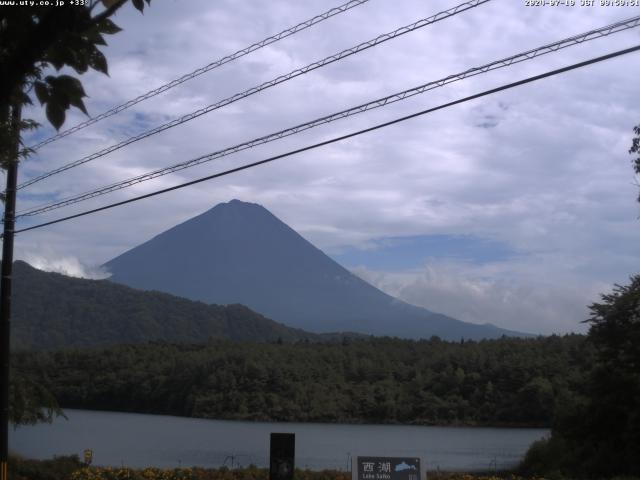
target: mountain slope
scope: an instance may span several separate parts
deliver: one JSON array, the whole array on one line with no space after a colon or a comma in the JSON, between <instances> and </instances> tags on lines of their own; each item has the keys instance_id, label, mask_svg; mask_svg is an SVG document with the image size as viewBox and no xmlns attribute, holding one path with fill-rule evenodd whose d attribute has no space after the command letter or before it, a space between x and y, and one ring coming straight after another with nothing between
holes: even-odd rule
<instances>
[{"instance_id":1,"label":"mountain slope","mask_svg":"<svg viewBox=\"0 0 640 480\"><path fill-rule=\"evenodd\" d=\"M14 265L14 275L12 325L12 346L17 349L55 349L65 347L101 346L142 343L155 340L161 340L173 343L203 343L212 338L259 341L294 341L304 339L319 340L316 335L287 327L264 317L241 305L220 306L201 303L158 292L144 292L103 280L98 281L74 278L38 270L19 260Z\"/></svg>"},{"instance_id":2,"label":"mountain slope","mask_svg":"<svg viewBox=\"0 0 640 480\"><path fill-rule=\"evenodd\" d=\"M369 334L416 338L437 335L445 339L458 340L462 337L471 339L494 338L503 335L522 335L487 324L481 325L470 324L405 303L382 292L346 270L261 206L233 199L168 230L106 263L105 267L112 273L111 280L141 289L162 291L207 303L228 304L240 303L288 325L316 332L351 331Z\"/></svg>"}]
</instances>

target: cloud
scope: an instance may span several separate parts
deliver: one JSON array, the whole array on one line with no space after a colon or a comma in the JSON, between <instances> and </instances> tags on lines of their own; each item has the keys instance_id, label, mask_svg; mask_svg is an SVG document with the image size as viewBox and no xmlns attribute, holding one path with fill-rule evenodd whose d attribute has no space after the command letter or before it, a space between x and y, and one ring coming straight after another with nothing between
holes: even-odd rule
<instances>
[{"instance_id":1,"label":"cloud","mask_svg":"<svg viewBox=\"0 0 640 480\"><path fill-rule=\"evenodd\" d=\"M109 272L99 267L85 264L75 257L67 256L57 258L50 254L36 253L26 253L20 255L20 259L28 263L33 267L37 269L49 272L54 272L73 277L91 279L104 279L110 276Z\"/></svg>"},{"instance_id":2,"label":"cloud","mask_svg":"<svg viewBox=\"0 0 640 480\"><path fill-rule=\"evenodd\" d=\"M588 305L600 299L599 294L610 290L610 285L594 285L579 276L552 267L552 259L537 258L518 263L498 263L482 265L444 260L431 260L424 267L411 271L393 272L375 271L362 267L353 268L353 272L387 293L410 303L472 323L491 323L507 329L539 334L586 332L587 326L581 322L588 318ZM541 261L545 264L544 269L538 269ZM542 275L555 276L551 281Z\"/></svg>"}]
</instances>

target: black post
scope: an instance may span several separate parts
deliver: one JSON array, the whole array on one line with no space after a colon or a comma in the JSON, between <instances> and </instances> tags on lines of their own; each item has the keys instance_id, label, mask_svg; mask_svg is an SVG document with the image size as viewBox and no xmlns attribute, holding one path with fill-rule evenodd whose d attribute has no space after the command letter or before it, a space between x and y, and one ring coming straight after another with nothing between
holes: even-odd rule
<instances>
[{"instance_id":1,"label":"black post","mask_svg":"<svg viewBox=\"0 0 640 480\"><path fill-rule=\"evenodd\" d=\"M271 433L270 438L270 463L269 480L293 480L295 464L295 434L289 433Z\"/></svg>"},{"instance_id":2,"label":"black post","mask_svg":"<svg viewBox=\"0 0 640 480\"><path fill-rule=\"evenodd\" d=\"M9 380L10 358L10 335L11 289L14 241L16 193L18 166L18 156L21 114L21 107L13 105L11 113L11 126L14 143L7 167L7 180L4 217L4 227L2 251L2 262L0 284L0 345L2 360L0 376L0 430L0 480L8 480L8 443L9 421Z\"/></svg>"}]
</instances>

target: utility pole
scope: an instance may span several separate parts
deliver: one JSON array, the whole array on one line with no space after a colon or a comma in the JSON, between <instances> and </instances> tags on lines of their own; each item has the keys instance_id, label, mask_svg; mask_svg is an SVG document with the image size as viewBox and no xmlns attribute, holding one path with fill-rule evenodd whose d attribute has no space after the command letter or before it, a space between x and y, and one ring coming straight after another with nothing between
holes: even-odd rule
<instances>
[{"instance_id":1,"label":"utility pole","mask_svg":"<svg viewBox=\"0 0 640 480\"><path fill-rule=\"evenodd\" d=\"M11 135L13 139L12 151L8 158L7 175L2 252L2 262L0 282L0 345L1 353L0 394L0 480L8 480L8 447L9 417L9 384L10 362L10 329L11 295L14 240L18 162L21 115L21 105L16 102L11 108Z\"/></svg>"}]
</instances>

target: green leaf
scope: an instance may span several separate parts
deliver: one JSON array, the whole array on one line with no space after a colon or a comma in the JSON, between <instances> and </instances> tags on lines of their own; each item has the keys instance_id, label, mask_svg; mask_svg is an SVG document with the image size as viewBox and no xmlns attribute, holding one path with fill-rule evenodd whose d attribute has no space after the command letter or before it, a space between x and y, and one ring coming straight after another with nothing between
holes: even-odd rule
<instances>
[{"instance_id":1,"label":"green leaf","mask_svg":"<svg viewBox=\"0 0 640 480\"><path fill-rule=\"evenodd\" d=\"M88 69L88 63L87 61L83 59L82 61L77 64L74 68L75 69L77 73L82 74L86 73Z\"/></svg>"},{"instance_id":2,"label":"green leaf","mask_svg":"<svg viewBox=\"0 0 640 480\"><path fill-rule=\"evenodd\" d=\"M103 37L99 32L98 28L94 27L89 31L85 34L86 39L91 43L94 45L101 45L106 46L107 44Z\"/></svg>"},{"instance_id":3,"label":"green leaf","mask_svg":"<svg viewBox=\"0 0 640 480\"><path fill-rule=\"evenodd\" d=\"M82 99L83 98L77 97L71 97L73 98L69 98L70 104L79 109L86 115L89 116L88 112L86 108Z\"/></svg>"},{"instance_id":4,"label":"green leaf","mask_svg":"<svg viewBox=\"0 0 640 480\"><path fill-rule=\"evenodd\" d=\"M78 51L74 53L73 60L66 63L78 73L83 75L88 69L88 60L87 56L85 52Z\"/></svg>"},{"instance_id":5,"label":"green leaf","mask_svg":"<svg viewBox=\"0 0 640 480\"><path fill-rule=\"evenodd\" d=\"M143 12L144 8L144 0L132 0L132 3L135 8L141 12Z\"/></svg>"},{"instance_id":6,"label":"green leaf","mask_svg":"<svg viewBox=\"0 0 640 480\"><path fill-rule=\"evenodd\" d=\"M48 104L53 104L64 112L71 106L75 106L88 116L88 113L82 99L86 94L81 82L77 78L67 75L61 75L57 77L48 76L44 79L50 85L48 101Z\"/></svg>"},{"instance_id":7,"label":"green leaf","mask_svg":"<svg viewBox=\"0 0 640 480\"><path fill-rule=\"evenodd\" d=\"M65 120L65 109L58 104L52 101L48 101L46 108L46 115L51 124L57 129L58 131L63 124Z\"/></svg>"},{"instance_id":8,"label":"green leaf","mask_svg":"<svg viewBox=\"0 0 640 480\"><path fill-rule=\"evenodd\" d=\"M33 103L31 99L28 94L21 91L19 94L21 103L27 105L33 105Z\"/></svg>"},{"instance_id":9,"label":"green leaf","mask_svg":"<svg viewBox=\"0 0 640 480\"><path fill-rule=\"evenodd\" d=\"M44 105L48 100L50 95L49 88L45 83L37 80L34 84L34 90L37 97L41 105Z\"/></svg>"},{"instance_id":10,"label":"green leaf","mask_svg":"<svg viewBox=\"0 0 640 480\"><path fill-rule=\"evenodd\" d=\"M21 131L30 130L34 130L40 127L39 123L32 119L23 119L20 124L20 129Z\"/></svg>"},{"instance_id":11,"label":"green leaf","mask_svg":"<svg viewBox=\"0 0 640 480\"><path fill-rule=\"evenodd\" d=\"M96 49L90 56L89 60L89 64L91 68L98 71L108 75L108 66L106 58L100 51Z\"/></svg>"},{"instance_id":12,"label":"green leaf","mask_svg":"<svg viewBox=\"0 0 640 480\"><path fill-rule=\"evenodd\" d=\"M123 30L114 23L114 22L109 19L104 19L97 24L97 29L98 27L99 32L106 34L115 34Z\"/></svg>"},{"instance_id":13,"label":"green leaf","mask_svg":"<svg viewBox=\"0 0 640 480\"><path fill-rule=\"evenodd\" d=\"M81 98L86 96L82 83L76 78L69 75L61 75L57 77L47 76L45 79L54 90L67 94L69 96L77 96Z\"/></svg>"},{"instance_id":14,"label":"green leaf","mask_svg":"<svg viewBox=\"0 0 640 480\"><path fill-rule=\"evenodd\" d=\"M47 50L45 57L44 56L45 61L53 65L56 70L60 70L64 66L65 62L65 48L61 47L56 44Z\"/></svg>"},{"instance_id":15,"label":"green leaf","mask_svg":"<svg viewBox=\"0 0 640 480\"><path fill-rule=\"evenodd\" d=\"M90 41L78 35L68 36L66 44L66 48L64 60L66 65L70 66L72 68L77 72L81 74L86 72L88 68L88 58L92 50L97 49Z\"/></svg>"}]
</instances>

